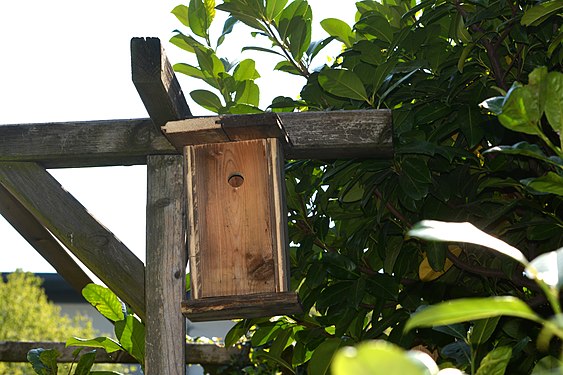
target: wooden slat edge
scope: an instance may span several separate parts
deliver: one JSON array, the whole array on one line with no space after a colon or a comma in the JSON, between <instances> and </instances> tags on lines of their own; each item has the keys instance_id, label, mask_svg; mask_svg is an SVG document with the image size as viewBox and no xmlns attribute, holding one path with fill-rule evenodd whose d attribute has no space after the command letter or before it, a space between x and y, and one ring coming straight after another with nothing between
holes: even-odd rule
<instances>
[{"instance_id":1,"label":"wooden slat edge","mask_svg":"<svg viewBox=\"0 0 563 375\"><path fill-rule=\"evenodd\" d=\"M56 168L102 166L146 164L146 157L150 154L178 154L176 150L154 125L150 119L125 119L121 120L113 120L49 123L0 125L0 162L18 161L27 162L36 162L47 168Z\"/></svg>"},{"instance_id":2,"label":"wooden slat edge","mask_svg":"<svg viewBox=\"0 0 563 375\"><path fill-rule=\"evenodd\" d=\"M265 293L246 295L229 296L200 298L182 302L182 311L184 315L194 322L201 321L207 321L231 319L264 317L271 316L299 314L303 312L301 304L297 293L292 292Z\"/></svg>"},{"instance_id":3,"label":"wooden slat edge","mask_svg":"<svg viewBox=\"0 0 563 375\"><path fill-rule=\"evenodd\" d=\"M0 184L0 213L41 256L80 294L83 288L92 281L88 275L78 266L74 260L47 230Z\"/></svg>"},{"instance_id":4,"label":"wooden slat edge","mask_svg":"<svg viewBox=\"0 0 563 375\"><path fill-rule=\"evenodd\" d=\"M185 350L186 364L208 364L225 365L231 363L235 357L242 358L244 362L248 362L248 351L246 348L230 347L227 348L211 344L200 344L186 343ZM57 360L62 363L73 362L74 358L72 353L77 347L66 347L64 342L24 342L0 341L0 362L28 362L26 357L28 351L35 348L54 349L58 350L62 354ZM95 363L121 363L128 364L137 363L135 359L127 353L119 351L109 354L103 349L96 348ZM84 348L84 352L95 349L93 348Z\"/></svg>"},{"instance_id":5,"label":"wooden slat edge","mask_svg":"<svg viewBox=\"0 0 563 375\"><path fill-rule=\"evenodd\" d=\"M141 98L150 117L158 130L168 121L182 119L191 117L192 115L181 88L173 70L166 56L158 38L133 38L131 41L131 56L132 78L134 84Z\"/></svg>"},{"instance_id":6,"label":"wooden slat edge","mask_svg":"<svg viewBox=\"0 0 563 375\"><path fill-rule=\"evenodd\" d=\"M183 169L183 159L181 155L148 156L147 173L148 184L147 193L147 233L145 285L146 299L145 373L185 375L185 353L180 344L185 341L185 320L180 309L180 302L185 296L185 266L186 262L184 182Z\"/></svg>"}]
</instances>

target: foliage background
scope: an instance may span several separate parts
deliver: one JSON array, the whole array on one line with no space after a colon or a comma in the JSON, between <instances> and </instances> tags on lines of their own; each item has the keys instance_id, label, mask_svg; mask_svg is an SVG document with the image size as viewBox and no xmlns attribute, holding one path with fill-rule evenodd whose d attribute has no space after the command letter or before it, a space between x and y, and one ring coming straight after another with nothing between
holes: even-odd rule
<instances>
[{"instance_id":1,"label":"foliage background","mask_svg":"<svg viewBox=\"0 0 563 375\"><path fill-rule=\"evenodd\" d=\"M390 160L304 160L288 162L286 172L293 287L300 295L306 315L242 321L226 336L228 345L246 335L255 349L254 360L286 373L326 374L336 349L371 339L384 339L406 348L419 348L431 354L442 366L454 365L474 374L482 358L496 346L507 345L513 347L507 373L530 373L536 362L549 353L557 355L558 343L541 353L533 342L540 328L512 317L404 333L405 321L422 306L460 297L511 295L522 299L542 315L552 314L536 285L522 276L522 268L515 262L477 250L474 246L420 242L405 235L409 228L418 220L467 221L523 250L528 260L563 246L561 118L550 124L536 107L542 92L512 100L514 105L500 108L479 107L484 100L500 95L502 101L514 82L528 83L528 76L537 66L560 73L563 57L560 1L456 0L409 0L359 1L355 26L333 19L320 21L330 37L323 41L311 41L312 11L305 0L226 0L216 7L230 15L216 43L208 32L215 15L215 1L194 0L173 10L188 32L178 31L171 41L195 56L196 64L176 63L175 70L207 82L210 90L196 90L190 94L199 105L218 113L258 113L259 87L253 82L259 75L253 59L232 63L217 56L217 49L238 21L251 28L253 37L271 42L271 48L248 46L244 49L276 54L280 61L276 69L307 78L299 98L276 97L268 111L346 110L388 108L393 110L395 157ZM343 43L343 50L333 63L312 69L311 59L333 38ZM540 131L530 132L498 122L499 109L531 123ZM553 96L560 109L563 85L557 83ZM468 340L468 333L480 329L479 339ZM495 151L484 152L497 145L509 146ZM547 179L555 179L547 184L530 184Z\"/></svg>"}]
</instances>

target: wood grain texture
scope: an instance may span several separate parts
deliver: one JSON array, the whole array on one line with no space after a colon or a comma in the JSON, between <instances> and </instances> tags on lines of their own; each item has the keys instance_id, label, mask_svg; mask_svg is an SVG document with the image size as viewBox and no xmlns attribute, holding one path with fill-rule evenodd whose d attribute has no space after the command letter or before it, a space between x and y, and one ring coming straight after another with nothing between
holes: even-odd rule
<instances>
[{"instance_id":1,"label":"wood grain texture","mask_svg":"<svg viewBox=\"0 0 563 375\"><path fill-rule=\"evenodd\" d=\"M0 161L27 161L36 162L48 168L146 164L146 155L151 154L173 154L178 153L175 149L152 123L150 119L135 119L131 120L118 120L32 124L0 125Z\"/></svg>"},{"instance_id":2,"label":"wood grain texture","mask_svg":"<svg viewBox=\"0 0 563 375\"><path fill-rule=\"evenodd\" d=\"M277 279L278 251L285 251L286 238L278 238L284 230L276 227L286 225L286 219L281 213L282 202L274 203L275 198L280 199L272 190L283 185L283 167L279 141L275 139L268 139L190 146L186 147L187 163L188 214L191 219L189 240L190 266L192 281L192 297L199 298L271 292L286 288L285 283L279 283ZM239 182L234 186L229 183L232 176Z\"/></svg>"},{"instance_id":3,"label":"wood grain texture","mask_svg":"<svg viewBox=\"0 0 563 375\"><path fill-rule=\"evenodd\" d=\"M193 344L189 343L185 345L185 352L186 364L198 364L225 365L231 363L234 357L241 358L243 363L248 363L248 351L243 348L232 347L226 348L211 344ZM77 347L66 347L64 342L22 342L0 341L0 362L28 362L26 357L28 351L35 348L55 349L62 353L57 362L66 363L73 362L75 359L72 353ZM116 352L109 354L102 349L96 348L96 354L95 363L137 363L135 359L126 352ZM84 352L89 351L91 348L84 348Z\"/></svg>"},{"instance_id":4,"label":"wood grain texture","mask_svg":"<svg viewBox=\"0 0 563 375\"><path fill-rule=\"evenodd\" d=\"M97 276L120 298L128 304L141 318L145 319L144 265L134 254L107 229L89 214L87 210L69 193L42 167L33 163L0 163L0 184L30 212L40 224L48 230L60 241L88 268Z\"/></svg>"},{"instance_id":5,"label":"wood grain texture","mask_svg":"<svg viewBox=\"0 0 563 375\"><path fill-rule=\"evenodd\" d=\"M179 149L185 145L192 144L267 138L272 137L278 138L284 143L285 159L328 159L370 157L391 157L393 153L391 110L358 110L356 111L312 112L243 115L230 115L196 118L183 121L171 121L163 128L169 140ZM206 122L217 124L221 122L221 128L215 126L206 133L199 132L198 124ZM223 132L228 138L223 138Z\"/></svg>"},{"instance_id":6,"label":"wood grain texture","mask_svg":"<svg viewBox=\"0 0 563 375\"><path fill-rule=\"evenodd\" d=\"M80 294L85 286L92 282L90 278L76 263L62 246L56 240L37 220L34 216L30 213L0 184L0 212L4 217L41 256ZM7 251L15 251L12 249L7 249Z\"/></svg>"},{"instance_id":7,"label":"wood grain texture","mask_svg":"<svg viewBox=\"0 0 563 375\"><path fill-rule=\"evenodd\" d=\"M291 147L286 147L286 159L331 159L369 157L389 157L393 156L391 110L356 110L350 111L306 112L294 113L278 113L282 123L292 143Z\"/></svg>"},{"instance_id":8,"label":"wood grain texture","mask_svg":"<svg viewBox=\"0 0 563 375\"><path fill-rule=\"evenodd\" d=\"M183 171L183 159L181 155L149 156L147 162L148 195L147 200L147 224L146 269L146 309L145 374L158 374L185 375L185 352L181 344L185 341L185 320L179 306L185 295L185 276L186 260L184 180Z\"/></svg>"},{"instance_id":9,"label":"wood grain texture","mask_svg":"<svg viewBox=\"0 0 563 375\"><path fill-rule=\"evenodd\" d=\"M292 292L276 293L266 293L242 296L212 297L186 301L182 303L182 313L192 321L205 321L261 317L270 316L299 314L303 312L298 295Z\"/></svg>"},{"instance_id":10,"label":"wood grain texture","mask_svg":"<svg viewBox=\"0 0 563 375\"><path fill-rule=\"evenodd\" d=\"M133 38L131 41L131 57L132 79L150 117L158 130L168 121L182 119L191 117L192 115L172 67L169 62L158 38Z\"/></svg>"}]
</instances>

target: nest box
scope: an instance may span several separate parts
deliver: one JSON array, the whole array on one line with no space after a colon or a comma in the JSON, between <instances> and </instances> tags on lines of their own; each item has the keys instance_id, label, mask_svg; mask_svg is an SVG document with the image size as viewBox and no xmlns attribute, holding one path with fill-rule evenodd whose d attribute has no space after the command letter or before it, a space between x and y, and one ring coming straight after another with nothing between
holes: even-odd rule
<instances>
[{"instance_id":1,"label":"nest box","mask_svg":"<svg viewBox=\"0 0 563 375\"><path fill-rule=\"evenodd\" d=\"M185 182L187 193L188 248L191 278L191 299L182 303L182 312L193 321L244 318L299 313L301 308L297 294L289 291L289 279L287 217L285 198L284 161L283 144L289 141L276 114L196 118L172 122L163 127L163 131L176 147L182 147L185 159Z\"/></svg>"}]
</instances>

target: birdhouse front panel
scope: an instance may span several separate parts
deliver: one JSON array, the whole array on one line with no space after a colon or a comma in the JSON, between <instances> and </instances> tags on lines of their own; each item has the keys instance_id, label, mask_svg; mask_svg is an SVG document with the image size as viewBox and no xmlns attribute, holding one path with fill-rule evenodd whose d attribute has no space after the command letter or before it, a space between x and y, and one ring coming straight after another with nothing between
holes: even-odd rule
<instances>
[{"instance_id":1,"label":"birdhouse front panel","mask_svg":"<svg viewBox=\"0 0 563 375\"><path fill-rule=\"evenodd\" d=\"M288 291L285 253L287 216L283 199L284 182L283 175L283 154L279 141L274 138L185 146L189 232L189 255L193 298L200 298Z\"/></svg>"}]
</instances>

